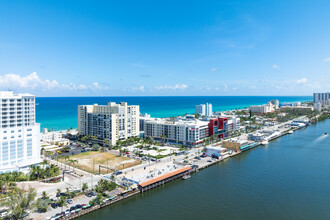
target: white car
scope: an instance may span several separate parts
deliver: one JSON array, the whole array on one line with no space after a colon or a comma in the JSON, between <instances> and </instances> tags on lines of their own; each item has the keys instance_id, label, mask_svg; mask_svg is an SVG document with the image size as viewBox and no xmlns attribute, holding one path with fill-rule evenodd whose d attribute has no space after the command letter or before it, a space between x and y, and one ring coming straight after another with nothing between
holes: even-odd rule
<instances>
[{"instance_id":1,"label":"white car","mask_svg":"<svg viewBox=\"0 0 330 220\"><path fill-rule=\"evenodd\" d=\"M3 218L8 216L10 214L6 211L2 213L1 213L0 217Z\"/></svg>"}]
</instances>

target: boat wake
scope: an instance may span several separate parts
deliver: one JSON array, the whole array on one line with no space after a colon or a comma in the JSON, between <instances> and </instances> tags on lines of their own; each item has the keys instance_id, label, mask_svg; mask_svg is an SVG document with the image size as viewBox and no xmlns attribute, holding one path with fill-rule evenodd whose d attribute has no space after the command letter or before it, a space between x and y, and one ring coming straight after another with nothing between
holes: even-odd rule
<instances>
[{"instance_id":1,"label":"boat wake","mask_svg":"<svg viewBox=\"0 0 330 220\"><path fill-rule=\"evenodd\" d=\"M314 141L314 143L319 142L323 140L329 136L327 135L323 135L319 137Z\"/></svg>"}]
</instances>

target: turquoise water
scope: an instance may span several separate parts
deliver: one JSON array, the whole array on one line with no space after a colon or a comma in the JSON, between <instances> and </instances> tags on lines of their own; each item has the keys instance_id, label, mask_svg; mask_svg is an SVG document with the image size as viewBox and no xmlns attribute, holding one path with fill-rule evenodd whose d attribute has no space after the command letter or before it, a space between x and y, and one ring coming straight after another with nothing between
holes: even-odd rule
<instances>
[{"instance_id":1,"label":"turquoise water","mask_svg":"<svg viewBox=\"0 0 330 220\"><path fill-rule=\"evenodd\" d=\"M72 128L77 128L78 119L77 118L77 106L81 105L98 103L103 105L108 103L109 101L116 102L124 101L132 105L140 105L140 113L149 113L153 117L166 117L182 115L186 113L190 114L195 112L195 105L208 102L213 104L213 111L226 110L248 107L250 105L262 104L266 103L272 99L279 99L280 102L284 102L307 101L312 100L312 97L306 96L301 96L291 97L281 96L277 97L273 96L205 96L178 96L158 97L153 96L149 97L54 97L50 98L42 97L37 97L36 100L37 122L41 124L41 128L45 128L57 130Z\"/></svg>"},{"instance_id":2,"label":"turquoise water","mask_svg":"<svg viewBox=\"0 0 330 220\"><path fill-rule=\"evenodd\" d=\"M323 136L324 131L330 133L330 119L300 130L291 135L284 136L272 142L267 146L261 146L219 163L192 175L188 180L176 180L163 186L89 214L80 218L81 220L94 219L103 220L107 219L144 220L155 219L159 220L176 219L225 219L236 220L247 219L260 220L297 219L301 220L314 219L330 219L330 136Z\"/></svg>"}]
</instances>

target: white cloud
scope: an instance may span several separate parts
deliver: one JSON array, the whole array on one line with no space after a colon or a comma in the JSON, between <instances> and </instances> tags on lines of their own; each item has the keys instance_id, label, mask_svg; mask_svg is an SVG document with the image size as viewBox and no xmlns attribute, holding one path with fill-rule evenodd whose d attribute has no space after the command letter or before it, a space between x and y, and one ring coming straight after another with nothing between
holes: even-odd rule
<instances>
[{"instance_id":1,"label":"white cloud","mask_svg":"<svg viewBox=\"0 0 330 220\"><path fill-rule=\"evenodd\" d=\"M209 70L213 72L218 70L218 68L212 68Z\"/></svg>"},{"instance_id":2,"label":"white cloud","mask_svg":"<svg viewBox=\"0 0 330 220\"><path fill-rule=\"evenodd\" d=\"M38 76L36 72L34 72L26 76L21 76L17 74L6 74L2 76L0 76L0 88L3 89L28 89L26 88L33 89L37 88L48 89L57 88L61 85L55 80L50 81L49 79L43 80Z\"/></svg>"},{"instance_id":3,"label":"white cloud","mask_svg":"<svg viewBox=\"0 0 330 220\"><path fill-rule=\"evenodd\" d=\"M163 85L165 86L156 86L155 89L158 90L176 90L178 89L183 90L189 87L187 86L189 85L183 84L177 84L173 86Z\"/></svg>"},{"instance_id":4,"label":"white cloud","mask_svg":"<svg viewBox=\"0 0 330 220\"><path fill-rule=\"evenodd\" d=\"M295 82L298 84L303 84L307 82L308 81L307 78L301 78L303 79L299 79Z\"/></svg>"},{"instance_id":5,"label":"white cloud","mask_svg":"<svg viewBox=\"0 0 330 220\"><path fill-rule=\"evenodd\" d=\"M141 85L138 89L141 91L145 91L145 89L143 85Z\"/></svg>"},{"instance_id":6,"label":"white cloud","mask_svg":"<svg viewBox=\"0 0 330 220\"><path fill-rule=\"evenodd\" d=\"M330 57L326 57L328 58L324 58L323 61L326 62L330 62Z\"/></svg>"},{"instance_id":7,"label":"white cloud","mask_svg":"<svg viewBox=\"0 0 330 220\"><path fill-rule=\"evenodd\" d=\"M272 66L273 69L278 69L280 67L278 65L274 64Z\"/></svg>"},{"instance_id":8,"label":"white cloud","mask_svg":"<svg viewBox=\"0 0 330 220\"><path fill-rule=\"evenodd\" d=\"M82 84L77 85L73 83L65 84L60 84L55 80L41 79L35 71L29 75L23 76L16 74L7 74L0 76L0 89L5 90L9 89L14 90L27 90L31 91L35 90L42 91L48 91L56 89L63 89L71 91L86 90L92 89L93 90L105 90L109 89L108 87L99 85L99 83L95 82L90 85L86 85Z\"/></svg>"}]
</instances>

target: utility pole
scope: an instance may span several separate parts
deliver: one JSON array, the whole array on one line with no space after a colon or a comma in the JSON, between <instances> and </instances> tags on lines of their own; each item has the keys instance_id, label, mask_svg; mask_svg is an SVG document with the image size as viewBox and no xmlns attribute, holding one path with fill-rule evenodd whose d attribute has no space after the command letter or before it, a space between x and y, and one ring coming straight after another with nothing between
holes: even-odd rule
<instances>
[{"instance_id":1,"label":"utility pole","mask_svg":"<svg viewBox=\"0 0 330 220\"><path fill-rule=\"evenodd\" d=\"M93 174L91 174L91 191L93 188L93 182L92 184L93 180Z\"/></svg>"}]
</instances>

